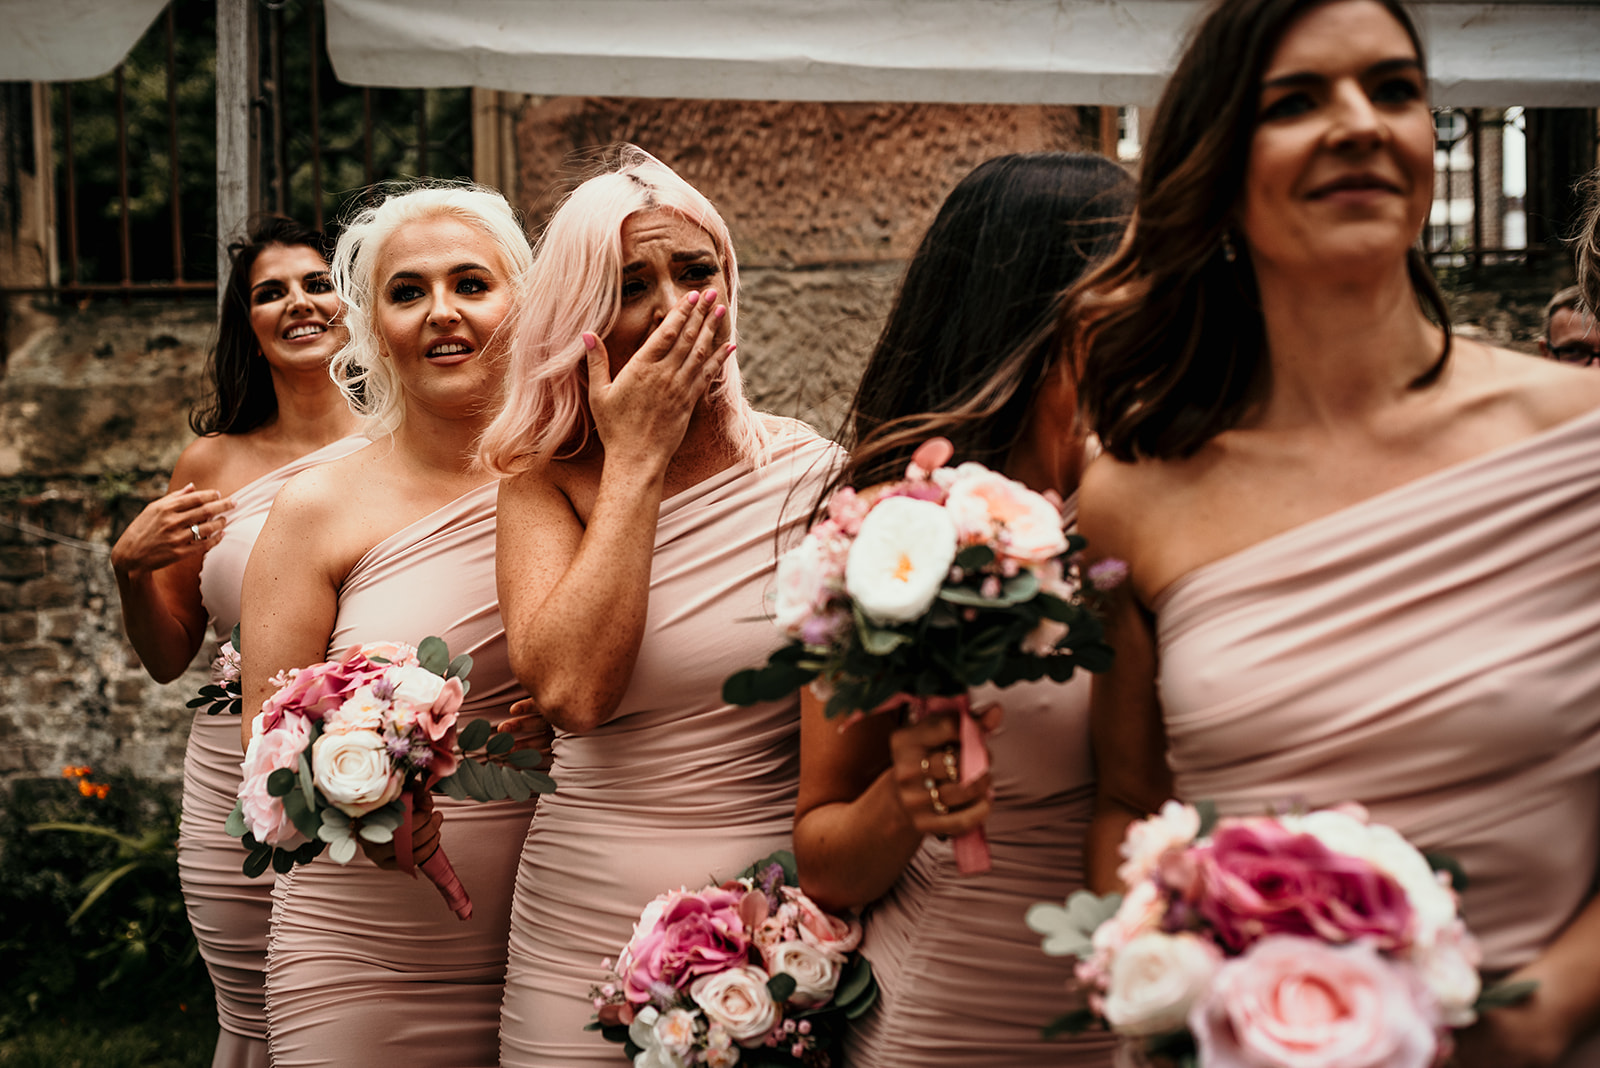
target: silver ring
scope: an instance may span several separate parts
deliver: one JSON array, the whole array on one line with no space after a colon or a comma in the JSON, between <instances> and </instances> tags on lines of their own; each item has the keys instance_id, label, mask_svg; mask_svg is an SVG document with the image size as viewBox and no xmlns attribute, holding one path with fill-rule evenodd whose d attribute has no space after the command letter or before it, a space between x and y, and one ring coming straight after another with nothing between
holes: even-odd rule
<instances>
[{"instance_id":1,"label":"silver ring","mask_svg":"<svg viewBox=\"0 0 1600 1068\"><path fill-rule=\"evenodd\" d=\"M949 809L940 796L937 787L935 787L929 790L930 801L932 810L936 815L943 816L949 814Z\"/></svg>"},{"instance_id":2,"label":"silver ring","mask_svg":"<svg viewBox=\"0 0 1600 1068\"><path fill-rule=\"evenodd\" d=\"M202 536L198 522L190 525L193 542L198 542L202 540Z\"/></svg>"}]
</instances>

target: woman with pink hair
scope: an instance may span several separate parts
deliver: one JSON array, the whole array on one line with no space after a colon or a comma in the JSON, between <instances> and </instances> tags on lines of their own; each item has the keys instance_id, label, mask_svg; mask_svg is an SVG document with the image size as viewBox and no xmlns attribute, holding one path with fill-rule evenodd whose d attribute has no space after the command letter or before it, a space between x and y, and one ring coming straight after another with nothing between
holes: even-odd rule
<instances>
[{"instance_id":1,"label":"woman with pink hair","mask_svg":"<svg viewBox=\"0 0 1600 1068\"><path fill-rule=\"evenodd\" d=\"M738 276L729 230L709 201L663 164L630 145L615 168L580 185L555 214L539 244L510 359L506 403L482 441L485 465L501 473L498 584L513 668L556 733L552 774L561 786L542 802L525 841L516 891L501 1036L503 1066L616 1064L620 1053L585 1027L594 1015L590 992L646 905L663 890L735 875L756 859L789 844L797 783L798 698L743 709L724 704L720 687L728 674L764 659L782 640L763 612L778 547L816 491L794 488L811 470L821 475L831 448L803 424L754 412L744 398L735 359Z\"/></svg>"}]
</instances>

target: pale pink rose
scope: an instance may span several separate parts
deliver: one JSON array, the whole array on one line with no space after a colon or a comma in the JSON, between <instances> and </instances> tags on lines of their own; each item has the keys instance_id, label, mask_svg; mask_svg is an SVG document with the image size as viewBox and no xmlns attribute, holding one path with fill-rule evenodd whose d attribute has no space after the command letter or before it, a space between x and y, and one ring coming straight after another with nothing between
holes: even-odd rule
<instances>
[{"instance_id":1,"label":"pale pink rose","mask_svg":"<svg viewBox=\"0 0 1600 1068\"><path fill-rule=\"evenodd\" d=\"M763 970L750 965L731 968L696 979L690 988L690 996L705 1014L708 1020L721 1026L734 1041L746 1046L759 1045L780 1021L782 1013L767 989L769 975Z\"/></svg>"},{"instance_id":2,"label":"pale pink rose","mask_svg":"<svg viewBox=\"0 0 1600 1068\"><path fill-rule=\"evenodd\" d=\"M798 637L801 629L827 600L829 592L826 583L828 573L822 541L809 533L800 543L779 558L776 569L776 591L773 609L775 625L791 637Z\"/></svg>"},{"instance_id":3,"label":"pale pink rose","mask_svg":"<svg viewBox=\"0 0 1600 1068\"><path fill-rule=\"evenodd\" d=\"M327 713L323 722L324 732L345 733L354 730L381 731L390 703L376 696L370 684L360 687L336 709Z\"/></svg>"},{"instance_id":4,"label":"pale pink rose","mask_svg":"<svg viewBox=\"0 0 1600 1068\"><path fill-rule=\"evenodd\" d=\"M785 886L781 889L786 905L792 904L796 910L796 925L800 939L841 959L860 945L863 932L862 925L853 917L841 917L825 912L796 887Z\"/></svg>"},{"instance_id":5,"label":"pale pink rose","mask_svg":"<svg viewBox=\"0 0 1600 1068\"><path fill-rule=\"evenodd\" d=\"M383 679L392 687L391 700L398 704L405 704L419 709L431 706L439 695L446 682L443 678L418 665L389 667L383 674Z\"/></svg>"},{"instance_id":6,"label":"pale pink rose","mask_svg":"<svg viewBox=\"0 0 1600 1068\"><path fill-rule=\"evenodd\" d=\"M1475 1005L1481 992L1481 949L1460 919L1440 929L1429 943L1413 945L1410 960L1423 984L1435 997L1444 1026L1454 1028L1468 1027L1477 1020Z\"/></svg>"},{"instance_id":7,"label":"pale pink rose","mask_svg":"<svg viewBox=\"0 0 1600 1068\"><path fill-rule=\"evenodd\" d=\"M252 725L252 736L242 763L240 785L236 796L243 802L243 815L247 828L257 841L291 848L304 840L285 813L282 799L271 795L267 788L267 779L276 770L297 768L300 755L310 741L310 726L306 719L296 714L281 714L276 729L264 729L265 713L255 716Z\"/></svg>"},{"instance_id":8,"label":"pale pink rose","mask_svg":"<svg viewBox=\"0 0 1600 1068\"><path fill-rule=\"evenodd\" d=\"M870 504L859 495L853 488L847 486L838 488L831 496L827 508L829 518L843 534L852 537L859 531L860 523L870 509Z\"/></svg>"},{"instance_id":9,"label":"pale pink rose","mask_svg":"<svg viewBox=\"0 0 1600 1068\"><path fill-rule=\"evenodd\" d=\"M821 949L803 940L780 942L763 951L763 959L770 974L787 974L795 980L795 989L787 1000L790 1005L799 1008L808 1008L826 1004L832 997L842 975L843 957Z\"/></svg>"},{"instance_id":10,"label":"pale pink rose","mask_svg":"<svg viewBox=\"0 0 1600 1068\"><path fill-rule=\"evenodd\" d=\"M694 893L685 891L673 892L651 903L617 964L627 999L636 1005L650 1002L661 984L681 990L700 977L716 973L746 961L750 942L739 912L743 894L716 888ZM645 920L653 915L655 919L646 928Z\"/></svg>"},{"instance_id":11,"label":"pale pink rose","mask_svg":"<svg viewBox=\"0 0 1600 1068\"><path fill-rule=\"evenodd\" d=\"M695 1042L695 1016L686 1010L675 1008L661 1014L655 1025L655 1035L662 1044L680 1055L687 1053Z\"/></svg>"},{"instance_id":12,"label":"pale pink rose","mask_svg":"<svg viewBox=\"0 0 1600 1068\"><path fill-rule=\"evenodd\" d=\"M381 658L396 666L413 666L419 663L415 646L403 643L381 641L361 644L358 650L365 659Z\"/></svg>"},{"instance_id":13,"label":"pale pink rose","mask_svg":"<svg viewBox=\"0 0 1600 1068\"><path fill-rule=\"evenodd\" d=\"M1364 860L1331 850L1310 834L1295 833L1272 819L1226 819L1220 822L1209 843L1194 849L1204 889L1195 906L1211 924L1224 945L1237 953L1261 937L1276 934L1307 935L1335 943L1366 939L1383 949L1399 949L1409 944L1413 913L1405 892L1393 878Z\"/></svg>"},{"instance_id":14,"label":"pale pink rose","mask_svg":"<svg viewBox=\"0 0 1600 1068\"><path fill-rule=\"evenodd\" d=\"M963 544L998 543L1001 556L1025 563L1042 563L1065 552L1067 546L1060 511L1041 495L1022 484L977 464L967 463L957 468L957 479L949 488L945 505L955 522Z\"/></svg>"},{"instance_id":15,"label":"pale pink rose","mask_svg":"<svg viewBox=\"0 0 1600 1068\"><path fill-rule=\"evenodd\" d=\"M1200 818L1197 808L1168 799L1156 815L1131 823L1119 850L1125 862L1117 868L1117 876L1129 887L1149 877L1156 868L1159 858L1170 849L1185 849L1194 842L1200 828Z\"/></svg>"},{"instance_id":16,"label":"pale pink rose","mask_svg":"<svg viewBox=\"0 0 1600 1068\"><path fill-rule=\"evenodd\" d=\"M332 805L351 817L359 817L380 808L399 797L403 786L403 776L393 768L382 736L373 731L354 731L341 734L324 734L317 738L312 747L313 776L317 786Z\"/></svg>"},{"instance_id":17,"label":"pale pink rose","mask_svg":"<svg viewBox=\"0 0 1600 1068\"><path fill-rule=\"evenodd\" d=\"M1139 1036L1159 1035L1183 1030L1191 1008L1204 993L1223 959L1220 950L1205 938L1186 932L1171 935L1156 931L1146 931L1133 938L1117 954L1111 966L1103 1009L1106 1020L1117 1033Z\"/></svg>"},{"instance_id":18,"label":"pale pink rose","mask_svg":"<svg viewBox=\"0 0 1600 1068\"><path fill-rule=\"evenodd\" d=\"M957 531L947 510L931 502L896 496L881 500L863 520L859 534L850 548L845 569L845 587L864 615L881 625L913 621L925 614L938 596L957 551Z\"/></svg>"},{"instance_id":19,"label":"pale pink rose","mask_svg":"<svg viewBox=\"0 0 1600 1068\"><path fill-rule=\"evenodd\" d=\"M213 683L219 686L238 682L240 678L241 656L229 640L223 643L219 650L219 655L213 660L211 676Z\"/></svg>"},{"instance_id":20,"label":"pale pink rose","mask_svg":"<svg viewBox=\"0 0 1600 1068\"><path fill-rule=\"evenodd\" d=\"M1431 1068L1438 1052L1437 1023L1430 998L1406 966L1384 959L1369 942L1333 946L1315 939L1277 935L1258 942L1244 955L1224 963L1214 976L1209 994L1191 1010L1188 1022L1206 1068Z\"/></svg>"}]
</instances>

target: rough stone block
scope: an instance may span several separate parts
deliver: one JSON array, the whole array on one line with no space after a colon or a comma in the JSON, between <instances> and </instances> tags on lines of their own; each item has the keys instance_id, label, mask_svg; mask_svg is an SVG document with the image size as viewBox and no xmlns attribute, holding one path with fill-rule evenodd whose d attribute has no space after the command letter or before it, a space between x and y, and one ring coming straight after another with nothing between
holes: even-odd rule
<instances>
[{"instance_id":1,"label":"rough stone block","mask_svg":"<svg viewBox=\"0 0 1600 1068\"><path fill-rule=\"evenodd\" d=\"M56 648L48 645L26 645L7 650L0 654L0 658L9 672L21 675L58 670L60 658Z\"/></svg>"},{"instance_id":2,"label":"rough stone block","mask_svg":"<svg viewBox=\"0 0 1600 1068\"><path fill-rule=\"evenodd\" d=\"M78 609L55 609L39 613L39 628L43 639L67 642L74 640L85 613Z\"/></svg>"},{"instance_id":3,"label":"rough stone block","mask_svg":"<svg viewBox=\"0 0 1600 1068\"><path fill-rule=\"evenodd\" d=\"M136 677L120 679L113 684L113 700L115 704L122 706L139 704L146 691L146 685L144 680Z\"/></svg>"},{"instance_id":4,"label":"rough stone block","mask_svg":"<svg viewBox=\"0 0 1600 1068\"><path fill-rule=\"evenodd\" d=\"M33 612L16 612L0 615L0 642L9 643L27 643L38 639L38 617Z\"/></svg>"},{"instance_id":5,"label":"rough stone block","mask_svg":"<svg viewBox=\"0 0 1600 1068\"><path fill-rule=\"evenodd\" d=\"M18 545L0 546L0 579L11 579L15 580L37 578L45 573L45 550L38 546Z\"/></svg>"},{"instance_id":6,"label":"rough stone block","mask_svg":"<svg viewBox=\"0 0 1600 1068\"><path fill-rule=\"evenodd\" d=\"M64 607L81 603L82 590L75 584L53 575L28 581L21 584L18 591L18 608L32 608Z\"/></svg>"}]
</instances>

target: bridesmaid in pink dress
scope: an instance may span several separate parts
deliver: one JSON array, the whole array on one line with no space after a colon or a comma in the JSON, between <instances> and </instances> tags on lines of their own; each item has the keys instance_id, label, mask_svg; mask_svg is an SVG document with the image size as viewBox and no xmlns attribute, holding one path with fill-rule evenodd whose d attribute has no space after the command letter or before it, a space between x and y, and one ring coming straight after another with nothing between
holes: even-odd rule
<instances>
[{"instance_id":1,"label":"bridesmaid in pink dress","mask_svg":"<svg viewBox=\"0 0 1600 1068\"><path fill-rule=\"evenodd\" d=\"M346 334L333 321L340 307L329 280L324 236L285 218L268 216L255 222L246 239L233 244L215 348L207 365L208 402L190 418L198 437L178 458L168 493L145 508L113 546L112 557L126 631L148 673L159 682L172 682L188 668L210 628L219 643L227 641L236 623L245 562L279 486L300 471L353 451L367 443L326 369ZM216 992L220 1034L213 1061L215 1068L266 1068L267 1056L263 983L270 909L271 878L252 880L242 874L239 844L221 828L234 805L240 774L237 720L200 711L194 717L185 760L178 861L187 912Z\"/></svg>"},{"instance_id":2,"label":"bridesmaid in pink dress","mask_svg":"<svg viewBox=\"0 0 1600 1068\"><path fill-rule=\"evenodd\" d=\"M511 309L531 255L520 225L500 194L469 186L443 186L390 195L357 216L340 239L333 270L352 338L335 361L335 373L369 423L373 445L293 479L279 495L246 573L243 598L244 701L259 709L276 671L340 656L359 643L384 640L414 643L434 634L475 659L464 716L501 721L522 693L510 671L494 589L495 481L476 461L476 442L498 399ZM516 852L533 810L533 802L476 804L443 800L416 826L418 861L442 844L474 902L472 919L458 922L426 879L405 878L380 851L341 867L326 855L277 878L266 994L272 1059L276 1068L310 1065L490 1066L496 1064L498 1017Z\"/></svg>"},{"instance_id":3,"label":"bridesmaid in pink dress","mask_svg":"<svg viewBox=\"0 0 1600 1068\"><path fill-rule=\"evenodd\" d=\"M742 393L734 349L738 272L726 226L707 200L661 163L628 146L617 169L582 184L554 215L541 241L513 349L507 405L484 439L484 453L492 467L513 475L502 485L499 583L513 666L556 731L553 769L559 790L543 800L526 838L516 890L501 1036L502 1065L559 1068L624 1062L621 1049L583 1029L595 1014L589 995L649 901L666 890L731 876L789 841L796 785L798 712L793 700L746 708L726 706L719 693L727 675L764 659L780 642L764 611L777 548L817 491L801 480L826 466L831 449L808 428L751 411Z\"/></svg>"},{"instance_id":4,"label":"bridesmaid in pink dress","mask_svg":"<svg viewBox=\"0 0 1600 1068\"><path fill-rule=\"evenodd\" d=\"M1083 847L1094 793L1087 728L1089 682L1081 676L1064 685L1045 682L978 691L974 702L1004 707L1004 727L990 737L991 778L968 786L939 785L941 815L924 785L926 760L942 768L942 753L957 749L955 717L943 713L897 731L889 717L872 717L843 731L822 715L821 702L804 693L800 789L794 840L803 887L824 908L866 908L864 949L880 985L879 1004L855 1024L846 1049L851 1068L973 1065L1018 1068L1110 1066L1113 1046L1103 1034L1046 1043L1040 1029L1061 1012L1072 961L1044 956L1023 914L1036 901L1061 898L1083 886ZM1132 182L1121 168L1100 157L1056 153L993 158L956 185L911 262L846 423L851 453L841 480L860 488L902 476L915 446L935 434L953 440L955 460L985 462L1034 487L1072 497L1085 442L1072 425L1026 417L1036 390L1073 391L1071 378L1048 376L1057 341L1054 319L1059 295L1115 243L1132 196ZM947 838L981 824L986 827L994 864L986 874L959 875Z\"/></svg>"},{"instance_id":5,"label":"bridesmaid in pink dress","mask_svg":"<svg viewBox=\"0 0 1600 1068\"><path fill-rule=\"evenodd\" d=\"M1094 681L1091 721L1101 778L1090 873L1101 889L1112 885L1126 820L1175 794L1235 813L1356 800L1424 848L1455 855L1467 872L1463 916L1483 944L1485 973L1539 981L1529 1000L1487 1013L1460 1036L1454 1063L1466 1068L1600 1064L1600 905L1593 896L1600 867L1600 375L1449 335L1445 305L1414 245L1431 209L1435 137L1422 52L1410 19L1394 0L1223 0L1203 22L1168 86L1148 141L1134 226L1118 254L1083 283L1076 302L1085 407L1108 455L1087 469L1080 496L1080 527L1095 551L1126 561L1131 577L1110 622L1116 665Z\"/></svg>"}]
</instances>

